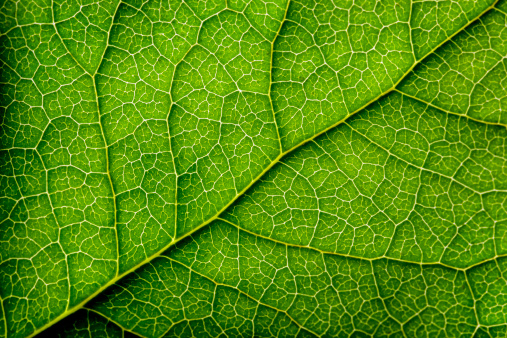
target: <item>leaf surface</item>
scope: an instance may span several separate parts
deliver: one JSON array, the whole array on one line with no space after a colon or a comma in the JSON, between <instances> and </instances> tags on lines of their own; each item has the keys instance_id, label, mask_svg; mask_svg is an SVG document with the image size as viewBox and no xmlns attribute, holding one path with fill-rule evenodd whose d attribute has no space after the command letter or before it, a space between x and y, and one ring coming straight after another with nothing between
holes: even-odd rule
<instances>
[{"instance_id":1,"label":"leaf surface","mask_svg":"<svg viewBox=\"0 0 507 338\"><path fill-rule=\"evenodd\" d=\"M456 336L498 337L507 335L507 172L507 1L318 1L302 0L252 1L150 0L146 1L24 0L0 5L1 124L0 267L0 334L7 337L46 336L180 337L229 336Z\"/></svg>"}]
</instances>

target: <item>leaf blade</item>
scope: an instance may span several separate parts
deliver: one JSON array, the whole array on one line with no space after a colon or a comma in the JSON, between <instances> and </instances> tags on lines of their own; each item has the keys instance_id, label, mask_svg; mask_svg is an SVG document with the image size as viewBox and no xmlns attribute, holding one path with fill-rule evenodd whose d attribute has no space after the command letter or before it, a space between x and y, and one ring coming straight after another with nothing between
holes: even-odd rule
<instances>
[{"instance_id":1,"label":"leaf blade","mask_svg":"<svg viewBox=\"0 0 507 338\"><path fill-rule=\"evenodd\" d=\"M138 159L142 164L152 168L153 170L140 167L137 168L139 175L136 176L135 170L132 171L134 178L122 181L121 172L129 164L130 159L114 168L116 171L111 170L111 180L107 179L107 175L97 176L93 172L89 179L80 179L85 184L88 194L95 198L95 205L99 206L95 211L103 211L111 207L104 207L105 204L97 204L97 197L103 201L111 200L111 196L121 195L122 192L125 198L119 197L115 202L115 209L118 206L118 212L105 212L114 215L118 220L128 220L125 223L118 223L118 231L126 236L119 242L120 273L115 273L115 277L107 277L80 296L72 296L74 303L79 303L78 307L71 307L71 311L77 310L83 304L82 300L91 298L101 290L112 284L121 276L133 271L145 262L150 261L167 247L214 220L222 210L228 207L236 198L244 192L240 190L245 190L255 183L258 177L267 172L281 157L274 152L271 158L262 161L254 171L254 174L248 174L246 180L243 175L245 174L240 162L236 163L228 163L225 167L239 183L233 183L241 188L235 187L236 190L234 194L231 194L220 202L215 203L217 206L215 212L206 213L207 216L201 217L202 219L181 232L181 236L177 236L177 230L175 225L173 226L170 223L176 216L175 211L171 217L171 211L167 209L175 208L176 198L172 197L175 195L176 188L173 188L174 193L171 193L170 190L161 191L154 187L176 187L175 170L170 169L172 162L171 158L172 146L174 146L163 139L168 139L168 134L174 135L169 129L174 125L171 123L165 126L163 122L158 125L156 121L146 121L146 119L161 118L162 122L167 116L164 108L172 104L172 100L163 97L167 93L171 95L175 93L171 88L171 83L162 79L173 78L175 63L178 63L178 58L184 58L186 53L175 46L164 45L164 42L175 40L167 35L159 36L167 33L168 26L163 24L165 21L175 19L179 14L181 19L182 16L187 22L191 22L190 26L200 20L195 18L195 12L202 19L210 23L217 18L226 16L223 13L230 13L226 15L230 16L234 12L224 12L218 3L218 7L203 11L202 4L191 2L187 10L182 10L185 6L175 2L173 4L180 9L174 10L170 7L168 11L160 10L162 7L157 3L149 2L145 4L138 4L134 2L129 4L124 4L117 8L122 11L117 15L111 31L112 35L120 36L126 32L140 30L140 34L134 32L134 36L141 45L146 44L144 49L136 45L128 46L129 52L138 53L128 61L129 56L125 54L125 57L118 57L118 55L113 55L116 52L116 54L121 53L121 46L108 46L104 56L110 59L111 66L107 69L107 61L102 64L100 74L91 79L85 74L82 73L87 67L93 71L93 66L83 64L83 61L77 61L83 65L81 68L75 61L82 56L77 56L70 46L63 49L68 49L57 55L57 57L50 62L56 62L56 69L54 65L44 64L45 69L50 73L49 81L45 81L43 73L33 67L34 63L40 62L37 58L43 58L43 48L32 48L33 51L28 48L28 53L24 51L19 54L9 52L10 46L2 47L2 55L8 56L5 59L2 57L2 61L6 60L7 63L4 62L5 73L16 83L17 71L35 79L35 86L32 87L41 92L44 103L41 105L41 95L35 94L35 109L32 106L29 111L33 116L45 116L45 118L36 118L35 121L38 121L35 128L32 127L23 127L25 135L30 135L29 133L35 133L31 140L30 137L22 138L19 133L15 133L16 137L10 137L12 133L3 134L9 136L6 139L2 137L2 141L5 139L10 145L15 143L30 148L30 144L39 137L48 138L52 129L59 130L58 125L65 125L64 128L60 128L66 137L70 135L72 139L76 128L72 121L64 118L54 119L62 115L69 115L64 109L71 109L67 107L72 107L71 117L78 120L78 125L88 119L96 123L94 114L87 114L85 107L90 104L89 102L96 102L98 99L89 91L89 94L86 94L89 89L99 83L101 86L96 91L99 95L99 106L102 114L105 109L107 115L109 108L107 108L108 102L107 94L105 96L101 92L103 91L107 92L111 88L117 89L128 84L130 80L130 85L134 84L134 90L126 90L122 100L133 100L128 96L133 94L135 104L132 105L134 108L123 115L130 117L141 115L145 122L141 124L141 120L137 124L141 124L141 126L135 126L135 123L131 126L138 129L136 133L131 130L129 133L131 138L136 138L136 145L142 154L144 163ZM95 125L85 127L80 126L77 135L81 132L85 137L86 141L80 141L72 145L63 144L57 147L57 156L54 156L52 151L46 151L44 149L52 149L44 144L40 148L44 156L43 162L51 167L55 166L54 175L51 175L51 180L55 182L51 187L56 187L56 182L59 182L60 179L73 179L80 175L74 172L71 166L70 169L60 169L59 166L69 162L76 168L87 171L98 169L100 172L104 166L100 159L106 156L100 155L104 150L106 141L110 149L106 149L112 156L109 157L110 163L116 163L110 159L118 160L122 156L137 156L139 158L141 156L133 154L137 151L117 151L118 156L114 157L115 148L120 142L110 142L119 136L118 131L114 129L117 125L111 123L99 133ZM489 186L502 187L501 164L495 168L487 166L495 163L502 159L501 143L503 136L500 135L497 141L492 142L491 149L479 154L476 151L474 154L475 157L469 160L476 162L477 165L468 165L466 172L457 179L467 182L482 193L491 188ZM276 27L280 25L281 19L269 20L269 15L272 14L287 16L288 20L299 20L301 18L291 17L291 13L297 13L294 9L298 7L294 7L295 2L290 3L287 15L279 10L285 6L274 7L266 6L262 3L253 2L248 5L242 3L232 3L228 5L239 10L244 10L250 21L249 25L260 32L262 39L266 38L272 40L275 37ZM462 238L454 246L459 248L458 252L467 251L467 244L475 241L478 246L479 257L470 257L460 264L464 264L463 267L474 266L491 256L492 253L491 248L496 244L502 251L503 249L501 232L503 228L500 226L502 214L495 214L497 212L492 207L482 213L486 214L486 218L494 219L493 222L500 224L498 229L500 229L498 234L481 234L480 230L477 233L469 232L467 236L473 236L469 238ZM217 79L227 79L227 75L233 82L237 82L239 86L244 86L247 82L241 84L241 79L238 79L234 72L244 66L241 62L235 64L229 61L227 53L220 52L220 48L215 51L216 60L209 65L208 69L213 69L217 62L227 63L224 69L223 76L214 75L210 78L215 82ZM414 165L422 165L416 161L421 161L418 157L425 151L424 142L421 143L414 135L406 132L398 137L401 140L397 148L391 151L403 152L403 147L413 146L417 144L415 148L410 150L409 161ZM376 202L392 220L397 221L403 217L403 212L400 213L400 206L410 204L410 197L402 196L398 199L395 198L392 203L385 203L383 200L386 198L381 198L377 195ZM454 20L453 24L457 24L454 28L450 27L447 38L436 39L435 45L429 47L423 47L431 49L450 38L457 32L453 31L457 27L467 23L471 18L470 13L475 13L474 15L478 15L480 7L472 7L470 11L466 10L457 14L455 12L446 13L445 11L438 15L457 15L458 20ZM60 214L55 216L58 219L63 222L68 222L67 219L63 219L60 211L62 208L77 208L76 210L86 208L89 206L81 205L78 203L73 205L68 193L67 195L63 192L54 195L53 199L62 207L53 208L52 206L47 210L58 211ZM388 4L384 7L385 4L383 4L373 10L384 25L386 20L392 20L391 14L395 13L404 18L404 22L410 21L405 17L407 13L401 6L391 10L389 6L393 4ZM6 181L8 186L17 186L17 188L22 193L31 188L31 174L25 175L26 179L17 173L14 173L15 168L10 169L13 172ZM337 117L334 123L328 122L317 128L311 127L312 131L302 138L296 144L305 143L339 123L336 120L341 119ZM298 183L300 186L300 201L296 203L296 207L300 209L302 220L301 226L305 226L305 222L308 220L305 209L305 191L308 191L308 184L305 186L303 181ZM123 59L124 69L127 69L130 62L131 68L139 73L136 76L135 71L131 74L117 74L112 77L108 77L110 72L112 72L115 65L121 59ZM237 142L235 145L234 136L232 142L227 142L226 137L219 139L218 144L226 143L231 155L221 156L228 161L236 156L235 151L231 150L238 147ZM158 224L146 222L146 216L128 221L130 215L135 215L134 218L144 211L149 211L150 214L158 214ZM13 192L8 192L6 197L2 201L5 201L5 204L2 203L2 209L12 209L12 201L19 198L16 193L16 187ZM30 93L30 84L22 81L20 83L26 87L19 85L17 91L23 95L21 101L31 104L30 97L22 92ZM366 8L355 7L353 9L365 15L354 17L351 20L360 20L352 24L360 23L361 20L376 20L369 15ZM154 37L152 44L158 48L150 49L150 42L145 37L151 34L150 29L143 28L148 21L162 21L162 25L157 26L157 23L151 25ZM501 205L503 199L500 193L491 193L485 197L492 205ZM160 203L149 203L150 196L146 199L148 202L142 202L142 195L152 194L151 197L157 197L166 194L168 198L160 200ZM49 37L52 34L49 32L53 28L41 26L44 29L45 39L57 43L46 50L51 50L52 47L57 51L58 47L58 38L51 40ZM78 236L75 244L64 245L66 251L73 250L72 245L76 247L80 245L86 247L86 238ZM160 156L160 149L169 149L165 161L155 161L156 164L152 164L153 160L148 157ZM384 197L389 197L389 194L393 194L394 185L383 184L381 191ZM470 229L475 230L486 223L480 214L477 214L476 226L468 225ZM16 59L19 56L25 56L29 62L16 64L8 60L14 55ZM213 185L213 177L210 181L212 191L221 198L225 197L221 194L222 188ZM106 82L117 76L119 78L122 77L123 83L118 82L108 89ZM179 32L176 33L189 38L183 30L186 29L185 25L176 25L172 28ZM396 160L390 160L390 166L395 169L389 173L394 176L400 166ZM228 89L222 85L210 83L213 90L220 92ZM370 254L374 257L379 256L386 244L382 244ZM212 39L201 38L200 42L213 50ZM310 93L311 90L316 89L327 91L326 87L317 81L314 89L310 87L306 89ZM376 231L385 232L385 222L375 223ZM357 48L366 48L364 45L368 43L368 37L365 41L359 39L353 43L358 44ZM264 102L264 108L255 108L249 112L257 111L266 112L272 109ZM99 224L108 224L108 216L104 219L94 218L93 222L99 222ZM155 231L143 238L142 235L138 242L139 231ZM25 105L18 106L16 111L13 107L10 107L12 112L27 110ZM368 238L363 235L358 236L358 241L364 240L364 245L368 245ZM456 265L456 258L447 258L446 264ZM121 44L121 39L110 38L110 44ZM444 167L449 166L446 170L452 170L454 168L451 162L446 161ZM76 97L71 96L80 91L80 100L76 107ZM158 229L165 231L166 236L152 236L157 234ZM104 134L100 138L106 137L102 141L93 139L94 135ZM258 147L263 150L268 143L259 142ZM15 124L10 124L8 128L14 127L14 130L23 130ZM108 185L121 192L120 194L112 193L111 188L107 188ZM277 140L278 134L271 132L271 140ZM262 83L266 81L260 81L257 88L265 93L265 89L262 89ZM97 161L91 161L83 160L82 158L88 158L98 157ZM356 31L349 33L351 34L365 28L360 25L354 28ZM139 255L132 254L132 251L140 250L145 252ZM239 100L230 105L236 107L245 104L239 103ZM69 65L73 66L65 69L68 71L66 73L57 67L67 67ZM365 104L369 100L375 99L375 94L370 99L362 97ZM103 257L98 257L108 252L102 252L94 260L100 261ZM439 17L435 20L442 20L441 23L445 22L448 18ZM11 28L7 34L15 33L17 28ZM189 48L191 46L179 40L182 43L179 46L187 46L183 48ZM160 99L159 106L149 105ZM25 31L32 32L34 27L28 26ZM77 289L68 293L71 298L71 292L75 295L77 294ZM221 132L221 135L227 136L229 131ZM487 172L489 169L494 175L489 177ZM236 121L233 115L231 120L233 126ZM140 177L145 176L149 179L140 181ZM154 220L157 216L149 215L149 219ZM291 146L287 146L285 152L290 152ZM65 159L65 151L69 152L68 159ZM103 198L98 195L92 195L98 193L105 194ZM113 256L109 257L109 261L117 260ZM492 85L494 87L495 76L492 76ZM20 161L26 163L29 160L22 158ZM7 69L9 64L14 65L14 68ZM87 262L83 262L82 266L85 267L89 264ZM40 19L30 19L27 22L32 22ZM77 279L85 277L72 277L75 282ZM37 130L43 129L38 137ZM147 66L147 69L140 66L144 63ZM121 94L118 91L110 97ZM213 29L208 31L212 34L216 32ZM266 120L261 120L261 124L266 124ZM115 269L105 269L108 273ZM13 122L15 114L10 115ZM244 147L245 145L240 142L239 147ZM133 209L129 206L139 204ZM51 315L55 318L61 318L61 316ZM71 99L66 102L64 96ZM483 109L490 110L491 105ZM106 165L109 169L115 165ZM77 78L77 82L72 82L72 79ZM473 175L478 175L478 179L473 178ZM113 250L109 250L111 252L115 251L114 246L111 246ZM317 99L322 100L316 92ZM97 270L98 276L103 272ZM487 6L485 3L481 3L480 6ZM113 243L109 240L105 240L106 243ZM496 88L502 92L501 86ZM240 121L240 126L246 122ZM194 16L194 19L190 20L188 18ZM460 150L456 154L459 158ZM384 169L390 170L388 165ZM321 77L326 74L319 73ZM163 203L167 208L161 207ZM487 214L492 213L496 215L493 216ZM216 166L217 163L209 162ZM166 179L161 179L164 174ZM496 241L491 239L496 236ZM126 16L122 16L122 13L126 13ZM164 61L163 58L167 58L168 61ZM255 77L252 77L252 81L255 81ZM162 93L157 97L156 93ZM178 193L178 196L186 196ZM399 189L402 194L406 193ZM44 16L41 17L44 23ZM93 53L100 53L100 50ZM159 141L152 141L157 138ZM226 188L228 185L221 185ZM55 254L52 257L59 257ZM59 83L64 85L59 87ZM82 143L85 142L84 149ZM394 180L392 176L389 180ZM191 192L188 196L193 196ZM265 27L262 26L264 24L268 25ZM99 154L99 157L93 154ZM410 183L404 183L410 186ZM187 327L191 329L192 325ZM230 117L226 114L227 119ZM6 305L8 302L3 301ZM33 8L34 12L37 8ZM35 46L34 41L31 42ZM268 89L268 93L272 92ZM324 109L327 113L328 109ZM492 158L491 154L495 154ZM62 312L62 316L66 314ZM104 124L105 118L102 121ZM256 103L258 100L254 99ZM275 112L275 119L277 116ZM483 11L486 7L482 8ZM392 81L394 83L398 81ZM333 86L336 87L336 83ZM209 112L213 110L207 110ZM280 134L283 137L283 133Z\"/></svg>"}]
</instances>

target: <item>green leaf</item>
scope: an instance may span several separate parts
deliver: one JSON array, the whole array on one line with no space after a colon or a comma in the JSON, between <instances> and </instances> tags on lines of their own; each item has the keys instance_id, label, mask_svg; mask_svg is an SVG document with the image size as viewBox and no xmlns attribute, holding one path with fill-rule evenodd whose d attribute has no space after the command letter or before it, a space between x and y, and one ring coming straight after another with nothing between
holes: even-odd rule
<instances>
[{"instance_id":1,"label":"green leaf","mask_svg":"<svg viewBox=\"0 0 507 338\"><path fill-rule=\"evenodd\" d=\"M50 336L55 337L234 337L393 336L506 337L507 331L507 0L418 1L398 0L359 1L289 0L145 0L63 0L47 1L21 0L0 3L0 337Z\"/></svg>"}]
</instances>

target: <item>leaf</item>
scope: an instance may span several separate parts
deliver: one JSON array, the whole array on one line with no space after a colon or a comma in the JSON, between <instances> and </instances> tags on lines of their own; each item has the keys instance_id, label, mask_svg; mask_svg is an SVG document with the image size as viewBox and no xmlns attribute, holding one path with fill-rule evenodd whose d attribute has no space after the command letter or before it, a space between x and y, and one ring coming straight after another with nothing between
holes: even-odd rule
<instances>
[{"instance_id":1,"label":"leaf","mask_svg":"<svg viewBox=\"0 0 507 338\"><path fill-rule=\"evenodd\" d=\"M498 337L507 335L507 162L507 1L310 1L212 0L44 1L24 0L0 5L0 107L1 111L0 154L0 335L8 337L45 336L75 337L250 336L430 336Z\"/></svg>"}]
</instances>

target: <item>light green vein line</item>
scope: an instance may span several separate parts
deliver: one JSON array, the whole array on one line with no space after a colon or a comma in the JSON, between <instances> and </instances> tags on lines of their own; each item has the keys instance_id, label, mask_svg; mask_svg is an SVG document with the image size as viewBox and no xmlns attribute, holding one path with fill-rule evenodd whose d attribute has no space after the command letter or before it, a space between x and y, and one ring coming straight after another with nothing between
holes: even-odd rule
<instances>
[{"instance_id":1,"label":"light green vein line","mask_svg":"<svg viewBox=\"0 0 507 338\"><path fill-rule=\"evenodd\" d=\"M507 254L503 254L492 257L464 268L455 267L441 262L428 262L430 263L412 261L395 258L383 255L375 258L369 258L347 254L323 250L315 247L288 243L262 235L246 229L228 220L221 218L216 219L222 221L246 233L278 244L290 247L312 250L323 254L355 259L370 262L385 259L393 261L422 266L438 266L458 271L464 272L472 268L495 260L499 258L507 257Z\"/></svg>"},{"instance_id":2,"label":"light green vein line","mask_svg":"<svg viewBox=\"0 0 507 338\"><path fill-rule=\"evenodd\" d=\"M497 7L494 8L494 9L499 12L503 14L507 15L507 12L504 11Z\"/></svg>"},{"instance_id":3,"label":"light green vein line","mask_svg":"<svg viewBox=\"0 0 507 338\"><path fill-rule=\"evenodd\" d=\"M469 281L468 274L465 272L464 274L466 283L470 293L473 300L474 306L473 304L474 315L477 322L477 324L473 334L472 333L472 337L474 337L477 331L480 327L480 322L479 317L477 311L477 305L476 307L477 302L476 298L473 292L473 290Z\"/></svg>"},{"instance_id":4,"label":"light green vein line","mask_svg":"<svg viewBox=\"0 0 507 338\"><path fill-rule=\"evenodd\" d=\"M277 134L280 152L283 152L283 147L281 142L281 138L275 113L274 108L272 97L273 77L273 71L274 49L274 43L279 35L283 25L286 19L287 14L291 1L292 0L287 0L287 5L285 11L284 16L280 24L279 28L270 44L271 49L270 54L270 76L269 78L270 82L268 92L268 96L271 108L274 121Z\"/></svg>"},{"instance_id":5,"label":"light green vein line","mask_svg":"<svg viewBox=\"0 0 507 338\"><path fill-rule=\"evenodd\" d=\"M142 338L148 338L138 333L126 328L122 325L113 319L108 316L101 313L93 309L85 307L83 307L83 310L88 310L86 311L92 312L100 316L113 323L122 329L122 331L131 333Z\"/></svg>"},{"instance_id":6,"label":"light green vein line","mask_svg":"<svg viewBox=\"0 0 507 338\"><path fill-rule=\"evenodd\" d=\"M116 254L117 258L116 263L116 271L115 275L117 276L119 272L119 239L117 227L117 211L116 198L117 196L114 190L114 187L110 170L109 157L109 148L106 139L104 130L100 119L101 119L100 107L98 97L98 93L95 76L100 67L100 63L97 67L94 74L89 73L84 66L82 66L70 51L64 41L57 28L54 18L54 1L52 0L51 5L51 11L53 24L55 31L66 51L74 61L82 70L83 72L91 77L93 84L94 94L96 101L96 105L98 116L98 120L97 122L101 131L101 136L104 143L106 155L106 163L107 175L112 194L113 202L114 224L114 229L116 241ZM112 18L111 25L107 34L109 40L110 31L114 23L114 18L122 1L119 1ZM103 60L103 58L109 45L108 41L106 41L106 45L103 52L101 60ZM70 279L69 281L69 304L70 302ZM69 274L70 274L70 270L67 264ZM67 254L66 256L66 262L67 260Z\"/></svg>"},{"instance_id":7,"label":"light green vein line","mask_svg":"<svg viewBox=\"0 0 507 338\"><path fill-rule=\"evenodd\" d=\"M8 329L7 318L3 301L2 297L0 297L0 304L2 312L2 315L4 323L4 337L7 337Z\"/></svg>"},{"instance_id":8,"label":"light green vein line","mask_svg":"<svg viewBox=\"0 0 507 338\"><path fill-rule=\"evenodd\" d=\"M453 112L442 108L435 105L424 100L406 93L396 88L394 91L399 93L404 96L405 96L422 103L430 107L451 115L454 115L462 117L474 122L484 124L495 126L507 127L507 124L491 122L479 120L468 115L460 113Z\"/></svg>"}]
</instances>

